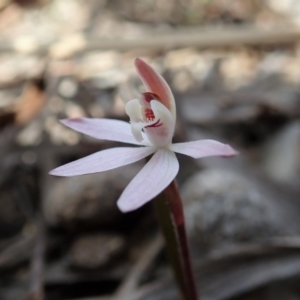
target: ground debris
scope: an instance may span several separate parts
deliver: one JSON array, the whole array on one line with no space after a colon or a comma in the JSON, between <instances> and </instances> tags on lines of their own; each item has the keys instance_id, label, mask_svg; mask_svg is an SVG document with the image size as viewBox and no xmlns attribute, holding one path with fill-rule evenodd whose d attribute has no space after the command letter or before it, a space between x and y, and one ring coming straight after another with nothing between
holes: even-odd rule
<instances>
[{"instance_id":1,"label":"ground debris","mask_svg":"<svg viewBox=\"0 0 300 300\"><path fill-rule=\"evenodd\" d=\"M59 120L66 118L113 118L129 121L124 109L127 101L137 98L144 88L135 71L133 61L135 57L142 57L164 76L174 92L177 106L177 127L173 141L180 142L202 138L225 141L240 151L240 156L230 160L211 158L195 161L179 154L180 170L177 180L182 193L196 272L202 300L300 299L299 288L300 265L299 180L300 53L299 49L299 5L294 0L235 1L143 1L22 0L0 1L0 239L0 298L4 300L28 299L53 300L67 299L72 300L166 300L178 297L163 250L164 244L158 230L151 203L135 212L122 215L115 205L119 195L145 162L103 173L71 178L57 178L47 175L51 169L109 147L120 147L118 143L99 141L66 128Z\"/></svg>"}]
</instances>

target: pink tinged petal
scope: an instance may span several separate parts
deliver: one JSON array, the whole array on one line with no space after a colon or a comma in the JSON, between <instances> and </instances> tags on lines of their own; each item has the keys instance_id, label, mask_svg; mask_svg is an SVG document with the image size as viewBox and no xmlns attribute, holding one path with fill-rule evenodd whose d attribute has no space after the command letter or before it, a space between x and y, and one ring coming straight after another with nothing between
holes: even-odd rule
<instances>
[{"instance_id":1,"label":"pink tinged petal","mask_svg":"<svg viewBox=\"0 0 300 300\"><path fill-rule=\"evenodd\" d=\"M135 66L139 75L145 86L147 90L159 96L159 100L169 109L174 117L176 116L176 109L174 97L171 90L169 86L162 76L156 72L153 68L141 59L136 57L135 62Z\"/></svg>"},{"instance_id":2,"label":"pink tinged petal","mask_svg":"<svg viewBox=\"0 0 300 300\"><path fill-rule=\"evenodd\" d=\"M179 143L173 144L169 146L169 149L175 152L187 155L197 159L198 158L206 157L211 156L217 156L230 157L234 156L238 154L239 153L232 148L232 147L227 144L224 144L214 140L198 140L200 141L195 141L183 143Z\"/></svg>"},{"instance_id":3,"label":"pink tinged petal","mask_svg":"<svg viewBox=\"0 0 300 300\"><path fill-rule=\"evenodd\" d=\"M140 207L155 197L160 193L170 184L177 174L179 169L178 161L174 153L166 149L159 149L144 167L134 178L126 188L120 197L117 203L118 207L122 212L126 212L134 210Z\"/></svg>"},{"instance_id":4,"label":"pink tinged petal","mask_svg":"<svg viewBox=\"0 0 300 300\"><path fill-rule=\"evenodd\" d=\"M134 148L126 147L121 147L119 148L115 148L103 150L83 158L59 167L49 172L49 174L57 176L64 176L64 177L80 175L95 173L109 170L133 163L142 159L155 152L155 148L151 147Z\"/></svg>"},{"instance_id":5,"label":"pink tinged petal","mask_svg":"<svg viewBox=\"0 0 300 300\"><path fill-rule=\"evenodd\" d=\"M61 120L61 124L62 123L72 129L95 138L100 139L128 143L132 144L141 145L142 144L133 137L130 124L126 122L118 120L106 119L77 118L72 119L67 119Z\"/></svg>"}]
</instances>

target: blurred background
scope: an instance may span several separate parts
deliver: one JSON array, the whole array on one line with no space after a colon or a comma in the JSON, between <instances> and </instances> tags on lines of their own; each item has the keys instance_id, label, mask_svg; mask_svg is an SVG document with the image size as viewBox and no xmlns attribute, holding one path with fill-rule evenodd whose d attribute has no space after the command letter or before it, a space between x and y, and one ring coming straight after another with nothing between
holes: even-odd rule
<instances>
[{"instance_id":1,"label":"blurred background","mask_svg":"<svg viewBox=\"0 0 300 300\"><path fill-rule=\"evenodd\" d=\"M161 1L81 0L0 0L0 300L117 300L160 300L179 299L151 203L132 213L121 214L116 207L116 201L124 188L145 163L141 162L100 174L70 178L55 178L48 175L50 169L102 149L118 146L117 143L99 141L79 134L59 124L59 119L81 117L128 119L123 105L144 90L133 66L134 57L142 57L164 76L173 90L178 108L177 128L174 140L178 142L206 138L216 139L230 144L241 153L239 157L230 159L210 158L195 160L178 155L181 167L178 180L184 204L188 231L198 285L204 300L250 300L255 299L300 300L300 125L299 121L300 111L300 2L296 0L167 0Z\"/></svg>"}]
</instances>

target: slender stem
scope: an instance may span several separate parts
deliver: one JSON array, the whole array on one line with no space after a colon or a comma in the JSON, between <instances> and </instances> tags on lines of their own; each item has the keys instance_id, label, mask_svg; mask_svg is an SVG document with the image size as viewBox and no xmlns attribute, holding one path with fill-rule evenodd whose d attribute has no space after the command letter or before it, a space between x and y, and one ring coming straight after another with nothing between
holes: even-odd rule
<instances>
[{"instance_id":1,"label":"slender stem","mask_svg":"<svg viewBox=\"0 0 300 300\"><path fill-rule=\"evenodd\" d=\"M186 232L184 214L182 201L177 185L174 180L166 189L164 192L169 203L174 220L177 231L182 258L184 270L186 276L188 287L189 287L190 297L189 299L199 299L197 296L197 290L193 273L189 248Z\"/></svg>"},{"instance_id":2,"label":"slender stem","mask_svg":"<svg viewBox=\"0 0 300 300\"><path fill-rule=\"evenodd\" d=\"M184 276L182 262L180 252L179 242L175 228L173 218L167 201L165 195L162 194L156 198L154 202L159 222L165 238L166 243L166 247L167 253L173 269L176 281L182 295L182 298L188 300L188 292L186 283L186 279Z\"/></svg>"},{"instance_id":3,"label":"slender stem","mask_svg":"<svg viewBox=\"0 0 300 300\"><path fill-rule=\"evenodd\" d=\"M155 202L158 217L167 242L167 249L175 274L176 279L180 288L184 300L200 300L197 296L197 291L192 269L188 243L186 234L184 217L182 201L175 181L173 181L165 190L162 196L157 198Z\"/></svg>"}]
</instances>

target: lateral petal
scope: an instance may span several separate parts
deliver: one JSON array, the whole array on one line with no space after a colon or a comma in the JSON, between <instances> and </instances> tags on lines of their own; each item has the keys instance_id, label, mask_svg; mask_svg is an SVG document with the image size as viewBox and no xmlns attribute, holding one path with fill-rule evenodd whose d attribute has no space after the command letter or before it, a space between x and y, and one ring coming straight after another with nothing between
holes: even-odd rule
<instances>
[{"instance_id":1,"label":"lateral petal","mask_svg":"<svg viewBox=\"0 0 300 300\"><path fill-rule=\"evenodd\" d=\"M78 118L71 119L66 119L59 121L68 127L79 132L93 137L99 139L121 142L139 145L143 145L144 143L139 142L133 137L130 124L124 121L119 120L107 119ZM147 140L144 134L143 138Z\"/></svg>"},{"instance_id":2,"label":"lateral petal","mask_svg":"<svg viewBox=\"0 0 300 300\"><path fill-rule=\"evenodd\" d=\"M146 203L151 200L159 194L170 184L177 174L179 169L179 164L175 154L167 149L159 149L153 156L149 161L143 168L134 178L125 189L119 199L117 203L119 209L123 212L128 212L137 209Z\"/></svg>"},{"instance_id":3,"label":"lateral petal","mask_svg":"<svg viewBox=\"0 0 300 300\"><path fill-rule=\"evenodd\" d=\"M141 142L143 141L142 128L145 126L140 122L143 118L141 110L141 106L139 102L139 100L135 99L134 100L130 100L125 106L125 110L127 114L130 118L131 131L136 141Z\"/></svg>"},{"instance_id":4,"label":"lateral petal","mask_svg":"<svg viewBox=\"0 0 300 300\"><path fill-rule=\"evenodd\" d=\"M141 111L141 107L140 103L138 99L134 99L129 101L128 101L125 106L125 111L128 116L129 116L131 122L132 121L137 122L143 119L142 113Z\"/></svg>"},{"instance_id":5,"label":"lateral petal","mask_svg":"<svg viewBox=\"0 0 300 300\"><path fill-rule=\"evenodd\" d=\"M202 140L183 143L179 143L171 144L169 147L169 149L175 152L187 155L197 159L198 158L206 157L211 156L217 156L230 157L234 156L238 154L239 153L230 146L231 145L221 143L217 141L207 139L209 140Z\"/></svg>"},{"instance_id":6,"label":"lateral petal","mask_svg":"<svg viewBox=\"0 0 300 300\"><path fill-rule=\"evenodd\" d=\"M148 156L154 152L156 148L150 147L133 148L129 147L119 147L117 148L113 148L100 151L88 156L69 163L59 167L49 172L49 174L57 176L64 176L64 177L80 175L95 173L109 170L136 162Z\"/></svg>"}]
</instances>

